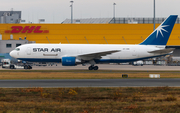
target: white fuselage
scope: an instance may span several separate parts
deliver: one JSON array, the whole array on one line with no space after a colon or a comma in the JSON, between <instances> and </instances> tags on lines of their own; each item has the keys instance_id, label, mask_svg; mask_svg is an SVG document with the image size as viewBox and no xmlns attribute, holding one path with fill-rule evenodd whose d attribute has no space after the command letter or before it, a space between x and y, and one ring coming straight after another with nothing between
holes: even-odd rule
<instances>
[{"instance_id":1,"label":"white fuselage","mask_svg":"<svg viewBox=\"0 0 180 113\"><path fill-rule=\"evenodd\" d=\"M148 36L143 42L138 45L122 45L100 44L26 44L18 47L14 50L10 52L11 56L20 60L26 61L37 62L62 62L63 67L64 66L75 66L79 64L83 64L83 65L87 63L91 64L91 65L88 70L98 70L98 66L94 66L95 64L102 63L114 63L131 62L139 60L161 56L171 53L174 49L172 48L165 48L166 45L177 18L179 16L175 15L170 15L167 19ZM32 67L30 66L26 66L23 68L27 69L27 67Z\"/></svg>"},{"instance_id":2,"label":"white fuselage","mask_svg":"<svg viewBox=\"0 0 180 113\"><path fill-rule=\"evenodd\" d=\"M165 46L161 46L143 45L120 45L100 44L26 44L21 46L20 46L18 51L16 50L14 50L9 54L13 57L22 60L27 61L38 62L36 61L43 62L61 62L61 58L64 57L77 57L80 55L95 53L106 51L118 50L120 52L117 52L103 56L100 57L102 58L96 59L103 63L112 63L129 62L143 59L150 58L163 55L164 54L160 54L148 53L151 51L160 50L165 48Z\"/></svg>"}]
</instances>

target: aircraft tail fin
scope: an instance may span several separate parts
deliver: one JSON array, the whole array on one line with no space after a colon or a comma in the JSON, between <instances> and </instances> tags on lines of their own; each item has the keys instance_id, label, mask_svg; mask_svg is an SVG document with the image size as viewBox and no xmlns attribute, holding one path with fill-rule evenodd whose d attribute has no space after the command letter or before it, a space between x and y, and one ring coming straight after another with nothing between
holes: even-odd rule
<instances>
[{"instance_id":1,"label":"aircraft tail fin","mask_svg":"<svg viewBox=\"0 0 180 113\"><path fill-rule=\"evenodd\" d=\"M175 23L178 16L179 15L170 15L167 19L152 32L149 36L150 37L145 38L147 39L145 40L141 43L139 44L142 45L155 45L164 46L166 45L168 40L173 28Z\"/></svg>"}]
</instances>

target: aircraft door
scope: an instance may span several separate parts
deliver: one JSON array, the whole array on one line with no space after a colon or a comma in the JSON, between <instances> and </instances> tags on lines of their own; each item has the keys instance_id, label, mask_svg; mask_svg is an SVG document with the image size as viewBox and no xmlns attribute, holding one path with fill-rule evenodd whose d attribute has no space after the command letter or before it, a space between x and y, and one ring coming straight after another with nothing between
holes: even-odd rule
<instances>
[{"instance_id":1,"label":"aircraft door","mask_svg":"<svg viewBox=\"0 0 180 113\"><path fill-rule=\"evenodd\" d=\"M27 51L26 49L27 55L31 55L31 48L29 47L27 47Z\"/></svg>"}]
</instances>

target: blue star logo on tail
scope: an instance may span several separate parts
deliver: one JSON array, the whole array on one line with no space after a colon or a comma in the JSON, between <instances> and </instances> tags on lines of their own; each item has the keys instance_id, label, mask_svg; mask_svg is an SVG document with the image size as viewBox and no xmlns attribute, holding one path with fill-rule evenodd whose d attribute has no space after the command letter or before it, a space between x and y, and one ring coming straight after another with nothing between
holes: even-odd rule
<instances>
[{"instance_id":1,"label":"blue star logo on tail","mask_svg":"<svg viewBox=\"0 0 180 113\"><path fill-rule=\"evenodd\" d=\"M161 33L162 37L164 37L162 31L164 31L168 33L168 31L164 29L164 27L168 27L170 25L162 25L160 26L156 29L157 31L156 39L158 37L159 31Z\"/></svg>"},{"instance_id":2,"label":"blue star logo on tail","mask_svg":"<svg viewBox=\"0 0 180 113\"><path fill-rule=\"evenodd\" d=\"M150 34L146 39L147 40L145 40L141 43L139 44L142 45L159 45L164 46L166 45L168 41L173 28L175 24L176 20L178 16L176 15L171 15L165 20L164 21L160 26L155 29L157 30L152 31L154 32Z\"/></svg>"}]
</instances>

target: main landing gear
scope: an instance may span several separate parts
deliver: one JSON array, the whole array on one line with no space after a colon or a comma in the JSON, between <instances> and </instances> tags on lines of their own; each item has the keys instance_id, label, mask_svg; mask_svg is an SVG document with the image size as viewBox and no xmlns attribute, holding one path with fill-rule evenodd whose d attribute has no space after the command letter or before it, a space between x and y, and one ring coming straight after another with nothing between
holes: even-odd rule
<instances>
[{"instance_id":1,"label":"main landing gear","mask_svg":"<svg viewBox=\"0 0 180 113\"><path fill-rule=\"evenodd\" d=\"M32 66L28 65L24 65L24 69L32 69Z\"/></svg>"},{"instance_id":2,"label":"main landing gear","mask_svg":"<svg viewBox=\"0 0 180 113\"><path fill-rule=\"evenodd\" d=\"M89 65L89 70L98 70L99 67L97 66L91 65L90 67Z\"/></svg>"}]
</instances>

